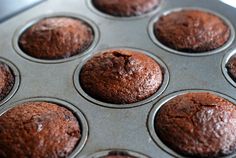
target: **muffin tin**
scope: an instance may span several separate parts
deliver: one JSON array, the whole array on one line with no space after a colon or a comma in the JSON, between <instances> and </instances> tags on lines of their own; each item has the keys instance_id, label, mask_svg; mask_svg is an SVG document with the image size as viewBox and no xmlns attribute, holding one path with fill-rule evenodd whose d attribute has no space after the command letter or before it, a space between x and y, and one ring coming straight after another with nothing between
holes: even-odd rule
<instances>
[{"instance_id":1,"label":"muffin tin","mask_svg":"<svg viewBox=\"0 0 236 158\"><path fill-rule=\"evenodd\" d=\"M67 107L76 113L82 113L88 125L87 130L85 125L82 130L89 133L83 142L82 140L78 145L70 157L89 157L91 155L97 158L96 153L100 151L115 150L124 150L131 153L136 152L151 158L165 158L182 157L182 156L170 153L169 148L158 143L151 129L153 125L153 109L162 105L172 93L181 91L190 92L194 90L212 91L218 94L222 94L234 102L236 97L234 82L230 80L225 69L225 64L231 55L236 53L235 39L236 13L235 9L218 1L214 1L207 3L203 0L161 0L160 6L151 12L141 16L120 18L107 15L101 13L93 7L90 0L69 0L65 1L61 0L56 1L48 0L37 6L6 21L0 25L1 32L0 35L1 40L0 45L1 51L0 56L3 61L11 67L16 77L15 86L5 100L1 102L0 110L1 114L13 106L20 101L29 101L24 98L39 98L45 101L57 102L59 100L63 100L62 107L66 101L73 105L73 108ZM155 94L153 98L148 98L148 101L140 102L134 104L118 105L103 103L88 97L80 88L78 77L81 68L85 61L101 50L113 49L116 48L126 48L138 50L148 54L156 59L164 69L166 77L161 89ZM162 15L178 9L193 8L210 11L224 19L231 29L231 36L229 41L223 47L212 52L208 52L194 55L181 52L177 53L169 49L166 49L159 45L153 37L153 32L152 28L154 20L156 20ZM18 39L21 33L28 27L42 18L55 16L68 16L82 19L89 23L94 29L94 41L91 47L87 51L80 55L65 59L57 60L41 60L30 57L24 54L19 48L18 43ZM55 100L50 98L59 98Z\"/></svg>"}]
</instances>

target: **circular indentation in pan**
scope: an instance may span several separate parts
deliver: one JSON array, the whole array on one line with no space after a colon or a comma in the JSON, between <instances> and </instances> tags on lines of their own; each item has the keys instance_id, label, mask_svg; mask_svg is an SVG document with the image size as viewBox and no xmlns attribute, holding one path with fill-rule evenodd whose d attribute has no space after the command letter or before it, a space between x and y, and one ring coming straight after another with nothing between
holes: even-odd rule
<instances>
[{"instance_id":1,"label":"circular indentation in pan","mask_svg":"<svg viewBox=\"0 0 236 158\"><path fill-rule=\"evenodd\" d=\"M233 26L229 20L225 17L220 14L213 11L201 8L193 7L188 7L184 8L178 8L169 10L154 16L150 22L148 28L148 32L150 37L155 44L160 47L169 52L174 53L179 55L190 56L204 56L214 54L221 52L227 48L231 45L235 37L235 31ZM171 48L163 44L159 41L155 35L154 28L155 22L156 22L162 17L174 12L182 11L183 10L197 10L210 13L220 18L226 23L230 30L230 35L228 41L222 46L216 49L210 51L197 53L192 53L179 51Z\"/></svg>"},{"instance_id":2,"label":"circular indentation in pan","mask_svg":"<svg viewBox=\"0 0 236 158\"><path fill-rule=\"evenodd\" d=\"M136 158L148 158L148 157L144 155L133 151L121 149L108 149L110 150L105 150L97 152L88 156L83 157L86 158L84 157L89 158L104 158L106 156L111 155L115 156L113 155L122 156L130 156Z\"/></svg>"},{"instance_id":3,"label":"circular indentation in pan","mask_svg":"<svg viewBox=\"0 0 236 158\"><path fill-rule=\"evenodd\" d=\"M61 63L73 60L77 58L79 58L87 54L95 47L98 42L100 33L98 28L94 22L88 19L83 16L75 14L69 13L54 13L56 14L44 15L39 17L32 20L26 24L22 26L18 29L16 31L13 38L13 46L17 53L21 56L28 60L40 63L50 64L53 63ZM70 57L61 59L52 59L54 60L41 59L34 57L31 56L26 53L20 48L19 44L19 40L22 34L28 29L35 24L41 20L46 19L52 18L56 18L57 17L62 17L75 19L83 21L86 24L91 27L94 36L91 45L84 51L80 53Z\"/></svg>"},{"instance_id":4,"label":"circular indentation in pan","mask_svg":"<svg viewBox=\"0 0 236 158\"><path fill-rule=\"evenodd\" d=\"M12 108L17 106L18 105L28 102L43 102L54 103L58 105L66 108L73 113L74 116L76 117L80 127L81 131L81 137L78 143L70 154L69 157L73 158L81 151L85 144L87 140L88 134L88 126L86 118L85 118L83 113L73 105L66 101L59 99L47 97L32 97L34 98L29 98L18 101L13 103L9 105L4 105L0 110L0 116Z\"/></svg>"},{"instance_id":5,"label":"circular indentation in pan","mask_svg":"<svg viewBox=\"0 0 236 158\"><path fill-rule=\"evenodd\" d=\"M0 58L0 62L1 62L7 65L11 71L13 75L14 79L14 84L12 88L8 94L6 95L4 99L0 101L0 106L8 101L16 92L19 86L20 82L20 75L19 71L14 64L13 64L9 61L3 58Z\"/></svg>"},{"instance_id":6,"label":"circular indentation in pan","mask_svg":"<svg viewBox=\"0 0 236 158\"><path fill-rule=\"evenodd\" d=\"M222 62L222 67L221 65L223 74L229 83L235 87L236 87L236 83L229 74L228 70L226 66L229 61L232 57L236 55L236 49L232 50L234 51L231 51L225 55Z\"/></svg>"},{"instance_id":7,"label":"circular indentation in pan","mask_svg":"<svg viewBox=\"0 0 236 158\"><path fill-rule=\"evenodd\" d=\"M146 99L143 100L135 103L127 104L115 104L103 102L96 99L95 99L87 94L83 89L80 84L80 80L79 78L81 70L83 66L87 61L93 57L94 56L91 56L83 60L76 69L74 73L74 84L78 92L86 99L92 102L92 103L106 107L115 108L120 108L118 109L125 108L130 108L140 106L152 101L162 94L163 92L166 88L168 84L169 80L169 72L167 67L163 61L157 57L144 50L129 48L125 48L122 47L118 48L113 48L99 51L97 51L101 53L105 51L114 50L120 49L137 51L146 55L147 55L156 61L160 66L162 70L163 74L163 80L161 85L157 91L151 96Z\"/></svg>"},{"instance_id":8,"label":"circular indentation in pan","mask_svg":"<svg viewBox=\"0 0 236 158\"><path fill-rule=\"evenodd\" d=\"M164 97L155 104L151 110L148 117L148 121L147 126L150 134L155 143L163 150L167 152L169 154L175 157L182 158L186 158L186 156L183 156L176 152L170 148L163 142L162 141L156 133L155 126L155 121L156 115L162 106L169 101L174 98L178 96L183 95L189 93L205 92L210 93L217 96L221 97L235 104L236 104L236 101L230 97L224 94L217 92L208 90L204 90L200 89L199 90L195 89L196 90L183 90L175 92L172 93ZM231 158L235 156L236 155L234 152L234 154L227 156L223 156L220 158Z\"/></svg>"},{"instance_id":9,"label":"circular indentation in pan","mask_svg":"<svg viewBox=\"0 0 236 158\"><path fill-rule=\"evenodd\" d=\"M154 14L159 11L159 9L163 6L164 2L163 0L160 0L159 4L151 10L147 12L140 15L134 16L124 17L126 16L121 17L123 16L118 17L120 16L115 16L108 14L104 13L96 8L93 4L92 0L86 0L88 8L98 15L100 15L102 17L113 20L128 20L128 21L132 20L136 20L150 16Z\"/></svg>"}]
</instances>

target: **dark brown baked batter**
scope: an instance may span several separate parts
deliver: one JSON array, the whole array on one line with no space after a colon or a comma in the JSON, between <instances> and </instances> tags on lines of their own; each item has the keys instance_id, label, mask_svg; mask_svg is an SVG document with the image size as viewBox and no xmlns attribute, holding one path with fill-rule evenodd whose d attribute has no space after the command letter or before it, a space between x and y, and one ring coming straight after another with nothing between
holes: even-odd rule
<instances>
[{"instance_id":1,"label":"dark brown baked batter","mask_svg":"<svg viewBox=\"0 0 236 158\"><path fill-rule=\"evenodd\" d=\"M106 156L103 158L135 158L130 156L125 156L115 155L109 155L111 156Z\"/></svg>"},{"instance_id":2,"label":"dark brown baked batter","mask_svg":"<svg viewBox=\"0 0 236 158\"><path fill-rule=\"evenodd\" d=\"M0 117L0 157L3 158L29 157L36 158L48 157L53 158L62 158L66 157L70 154L77 144L81 136L81 132L80 127L76 118L70 111L65 108L52 103L42 102L29 102L17 106L9 110Z\"/></svg>"},{"instance_id":3,"label":"dark brown baked batter","mask_svg":"<svg viewBox=\"0 0 236 158\"><path fill-rule=\"evenodd\" d=\"M105 13L115 16L121 17L125 17L136 16L141 15L150 11L156 8L159 4L159 1L161 0L93 0L92 2L97 9Z\"/></svg>"},{"instance_id":4,"label":"dark brown baked batter","mask_svg":"<svg viewBox=\"0 0 236 158\"><path fill-rule=\"evenodd\" d=\"M1 62L0 63L0 101L4 99L9 93L13 87L14 85L15 80L14 76L11 71L9 67L5 64Z\"/></svg>"},{"instance_id":5,"label":"dark brown baked batter","mask_svg":"<svg viewBox=\"0 0 236 158\"><path fill-rule=\"evenodd\" d=\"M233 56L233 58L232 56L226 65L226 67L228 71L229 76L236 82L236 56Z\"/></svg>"},{"instance_id":6,"label":"dark brown baked batter","mask_svg":"<svg viewBox=\"0 0 236 158\"><path fill-rule=\"evenodd\" d=\"M158 40L163 44L173 49L180 51L192 53L199 53L213 50L222 46L228 41L230 34L230 30L226 23L219 17L210 13L204 11L194 10L180 10L182 11L177 11L161 17L155 24L154 28L155 34Z\"/></svg>"},{"instance_id":7,"label":"dark brown baked batter","mask_svg":"<svg viewBox=\"0 0 236 158\"><path fill-rule=\"evenodd\" d=\"M132 156L131 156L128 154L124 152L117 151L113 151L111 152L106 156L100 158L137 158Z\"/></svg>"},{"instance_id":8,"label":"dark brown baked batter","mask_svg":"<svg viewBox=\"0 0 236 158\"><path fill-rule=\"evenodd\" d=\"M236 107L234 104L223 98L210 93L204 92L199 92L197 93L189 93L178 96L172 99L163 105L158 112L156 116L155 123L156 133L165 144L180 154L195 157L219 157L225 155L230 155L236 151Z\"/></svg>"},{"instance_id":9,"label":"dark brown baked batter","mask_svg":"<svg viewBox=\"0 0 236 158\"><path fill-rule=\"evenodd\" d=\"M109 50L95 56L86 63L83 67L80 74L80 83L85 92L91 96L101 101L117 104L123 104L134 103L146 99L157 91L161 85L163 80L163 73L158 63L154 60L145 54L134 51L128 50L123 50Z\"/></svg>"},{"instance_id":10,"label":"dark brown baked batter","mask_svg":"<svg viewBox=\"0 0 236 158\"><path fill-rule=\"evenodd\" d=\"M91 44L94 36L92 28L86 23L81 20L77 19L62 17L56 17L54 18L50 18L44 19L35 24L25 31L21 36L19 40L19 45L22 50L27 54L33 57L41 59L51 59L49 60L67 58L81 53L85 51Z\"/></svg>"}]
</instances>

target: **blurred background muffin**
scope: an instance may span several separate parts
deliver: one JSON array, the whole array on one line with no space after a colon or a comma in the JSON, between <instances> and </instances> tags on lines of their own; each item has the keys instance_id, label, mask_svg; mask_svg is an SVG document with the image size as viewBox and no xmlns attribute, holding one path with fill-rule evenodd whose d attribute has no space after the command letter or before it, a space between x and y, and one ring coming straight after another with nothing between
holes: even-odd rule
<instances>
[{"instance_id":1,"label":"blurred background muffin","mask_svg":"<svg viewBox=\"0 0 236 158\"><path fill-rule=\"evenodd\" d=\"M114 16L121 17L128 17L142 15L146 13L151 11L157 7L159 6L160 0L92 0L93 5L100 11L107 14Z\"/></svg>"}]
</instances>

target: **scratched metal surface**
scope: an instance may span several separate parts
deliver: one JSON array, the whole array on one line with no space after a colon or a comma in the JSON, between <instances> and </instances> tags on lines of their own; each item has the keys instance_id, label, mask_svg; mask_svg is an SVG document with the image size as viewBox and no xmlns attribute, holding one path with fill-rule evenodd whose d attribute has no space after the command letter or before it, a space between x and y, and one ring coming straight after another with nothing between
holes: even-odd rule
<instances>
[{"instance_id":1,"label":"scratched metal surface","mask_svg":"<svg viewBox=\"0 0 236 158\"><path fill-rule=\"evenodd\" d=\"M5 101L1 103L0 112L2 113L20 101L30 98L55 98L51 101L57 100L69 102L72 111L75 107L85 117L85 121L88 125L88 132L85 140L77 150L70 157L95 157L94 152L106 150L97 154L100 155L107 152L107 149L120 149L128 150L131 154L136 151L140 157L161 158L172 158L177 155L167 147L160 145L152 134L151 130L152 122L150 123L153 107L158 107L163 101L167 97L174 92L185 90L194 90L198 89L217 92L233 100L236 99L235 87L224 74L224 64L232 54L235 47L234 29L236 25L236 10L229 6L215 0L210 3L206 3L205 0L162 0L160 6L154 11L141 17L129 18L114 18L100 13L92 7L89 0L48 0L31 9L28 10L0 24L0 57L2 61L6 60L14 65L19 84L15 89L16 93L11 93ZM143 50L156 57L164 63L169 73L167 87L163 89L163 93L159 94L147 103L129 108L115 108L111 106L102 105L100 102L92 101L78 90L78 66L88 58L95 54L100 50L123 47ZM200 9L209 10L226 18L230 22L232 34L230 42L223 48L215 52L205 53L201 55L193 56L169 50L160 45L152 37L152 32L150 29L155 18L172 10L186 7L192 7ZM18 48L17 41L19 34L29 25L43 17L52 16L56 15L69 16L78 17L88 21L94 27L96 39L91 48L84 54L69 59L50 62L34 59L24 55Z\"/></svg>"}]
</instances>

